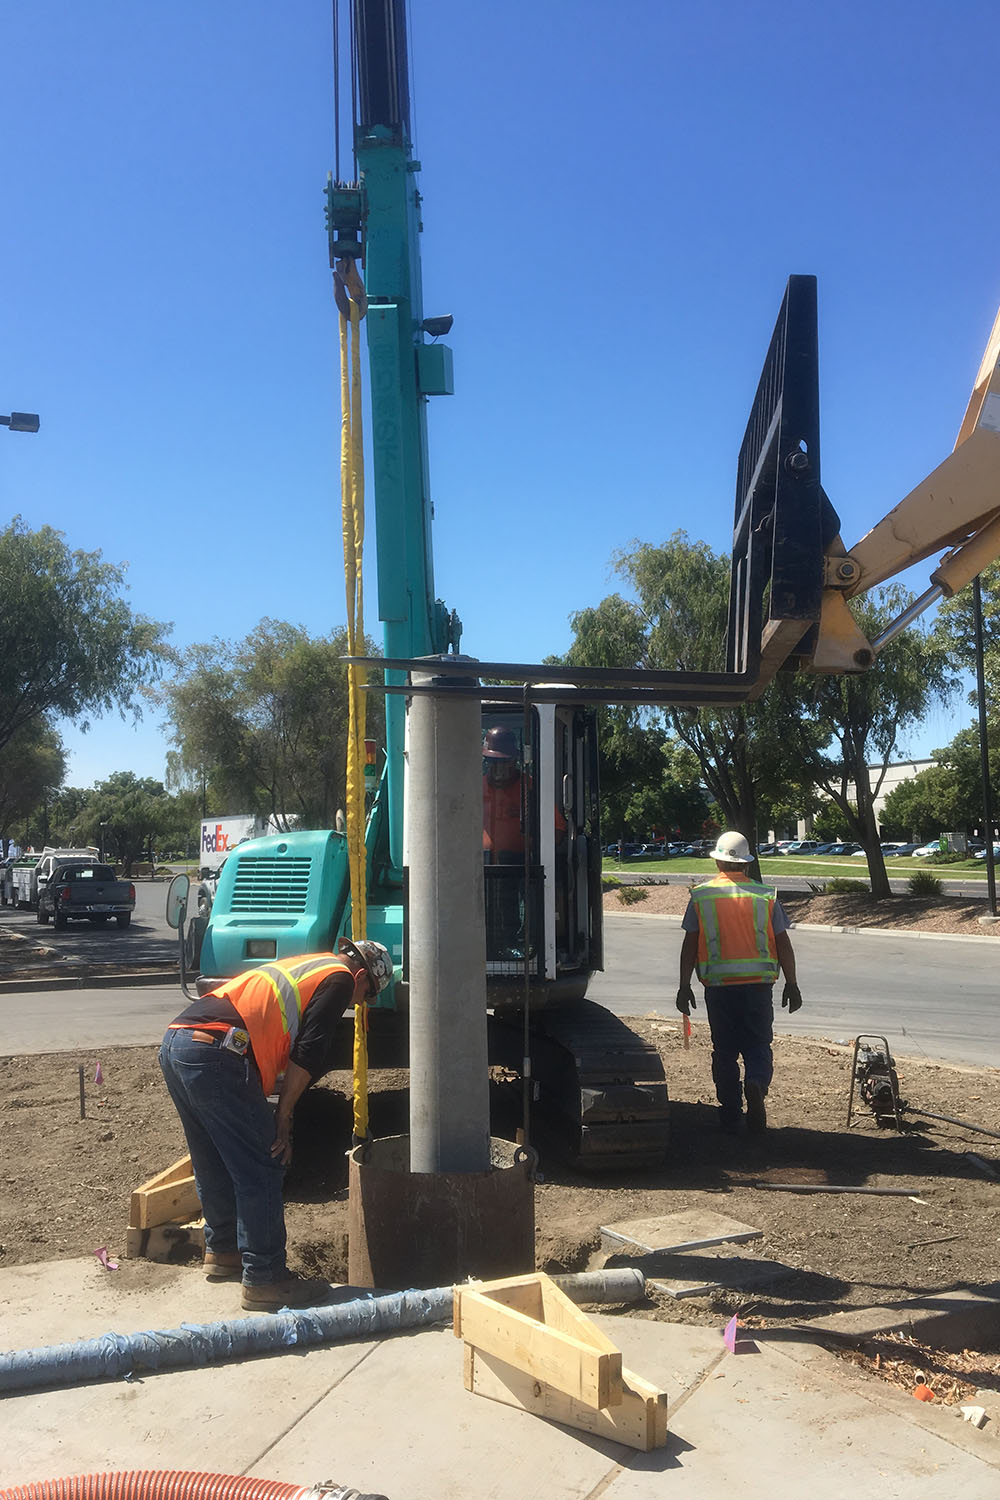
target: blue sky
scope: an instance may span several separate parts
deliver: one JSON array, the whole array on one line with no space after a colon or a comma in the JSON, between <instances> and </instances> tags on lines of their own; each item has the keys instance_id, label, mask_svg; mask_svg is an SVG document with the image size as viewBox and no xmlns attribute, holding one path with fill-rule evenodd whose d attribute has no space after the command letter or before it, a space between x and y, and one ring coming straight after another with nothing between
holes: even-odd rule
<instances>
[{"instance_id":1,"label":"blue sky","mask_svg":"<svg viewBox=\"0 0 1000 1500\"><path fill-rule=\"evenodd\" d=\"M613 590L609 559L636 538L658 543L679 527L728 551L736 452L787 274L819 276L823 477L850 545L950 451L1000 296L1000 207L992 166L1000 10L989 3L782 3L514 0L501 7L455 0L410 0L417 155L423 163L425 312L452 312L457 394L430 404L436 590L465 620L464 649L485 658L535 659L569 645L569 615ZM39 411L39 435L0 434L0 513L60 528L71 543L128 564L133 607L173 624L173 644L245 635L265 613L322 633L344 622L339 524L336 328L325 242L323 187L334 158L330 0L177 0L169 7L114 0L38 0L4 15L0 119L5 147L0 408ZM112 718L66 734L74 785L120 769L162 775L164 743L154 714L136 731ZM946 741L971 715L963 701L909 743L915 753Z\"/></svg>"}]
</instances>

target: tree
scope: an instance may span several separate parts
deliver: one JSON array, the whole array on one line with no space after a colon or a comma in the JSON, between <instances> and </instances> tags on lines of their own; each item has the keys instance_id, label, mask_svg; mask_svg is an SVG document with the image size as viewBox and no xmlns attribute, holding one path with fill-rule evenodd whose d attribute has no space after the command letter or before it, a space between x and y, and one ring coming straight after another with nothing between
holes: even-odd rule
<instances>
[{"instance_id":1,"label":"tree","mask_svg":"<svg viewBox=\"0 0 1000 1500\"><path fill-rule=\"evenodd\" d=\"M933 702L947 703L958 685L939 635L911 627L895 637L866 672L839 676L798 674L793 683L779 677L778 684L788 695L790 712L784 717L790 744L802 769L839 807L854 839L865 848L873 895L877 900L891 895L873 806L902 733L922 720ZM873 639L912 602L912 597L897 584L851 604L853 615L867 639ZM873 779L868 767L878 767Z\"/></svg>"},{"instance_id":2,"label":"tree","mask_svg":"<svg viewBox=\"0 0 1000 1500\"><path fill-rule=\"evenodd\" d=\"M65 753L59 735L40 717L26 724L14 733L0 752L0 834L5 842L22 830L39 804L44 804L53 797L63 781L66 765Z\"/></svg>"},{"instance_id":3,"label":"tree","mask_svg":"<svg viewBox=\"0 0 1000 1500\"><path fill-rule=\"evenodd\" d=\"M345 630L318 639L287 623L265 618L242 642L217 641L190 648L177 675L160 692L172 724L177 751L171 766L171 782L203 794L213 813L253 813L273 818L279 827L330 828L345 799L346 751L348 716ZM384 739L384 711L381 695L372 693L368 702L369 736ZM369 640L366 652L377 655L377 647Z\"/></svg>"},{"instance_id":4,"label":"tree","mask_svg":"<svg viewBox=\"0 0 1000 1500\"><path fill-rule=\"evenodd\" d=\"M169 827L173 809L163 784L152 778L138 778L130 771L123 771L95 784L76 820L75 827L79 837L102 849L106 856L113 853L125 876L129 876L133 864L149 850Z\"/></svg>"},{"instance_id":5,"label":"tree","mask_svg":"<svg viewBox=\"0 0 1000 1500\"><path fill-rule=\"evenodd\" d=\"M159 671L165 651L162 626L132 611L122 597L125 569L102 561L100 552L70 551L60 533L47 526L33 533L16 517L0 534L0 725L0 750L20 730L49 714L59 714L87 726L88 717L116 709L138 713L137 694Z\"/></svg>"},{"instance_id":6,"label":"tree","mask_svg":"<svg viewBox=\"0 0 1000 1500\"><path fill-rule=\"evenodd\" d=\"M888 831L922 842L938 836L942 831L966 827L968 822L967 809L963 808L958 779L953 768L937 764L900 783L888 794L883 807L882 820Z\"/></svg>"},{"instance_id":7,"label":"tree","mask_svg":"<svg viewBox=\"0 0 1000 1500\"><path fill-rule=\"evenodd\" d=\"M691 542L683 532L676 532L664 545L638 544L615 558L615 570L629 581L638 599L633 603L616 594L570 618L576 636L567 660L594 666L642 667L685 672L715 671L724 668L729 597L729 562L703 543ZM665 709L660 720L697 761L700 777L727 827L743 832L753 845L757 839L759 802L777 802L802 779L788 764L784 719L796 711L786 696L768 692L762 699L733 708ZM635 722L635 711L624 710L624 723Z\"/></svg>"}]
</instances>

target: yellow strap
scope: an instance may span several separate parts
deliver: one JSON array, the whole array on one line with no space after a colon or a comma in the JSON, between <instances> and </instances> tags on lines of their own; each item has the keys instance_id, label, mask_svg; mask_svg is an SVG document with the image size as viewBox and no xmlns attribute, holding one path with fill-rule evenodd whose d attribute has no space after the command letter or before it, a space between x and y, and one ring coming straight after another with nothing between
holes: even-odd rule
<instances>
[{"instance_id":1,"label":"yellow strap","mask_svg":"<svg viewBox=\"0 0 1000 1500\"><path fill-rule=\"evenodd\" d=\"M352 656L364 655L364 631L362 565L364 534L364 487L360 337L364 295L355 264L342 261L336 266L340 330L341 394L341 484L347 615L348 652ZM355 941L366 937L366 864L364 786L366 697L363 687L367 677L363 666L348 666L349 715L346 790L346 826L352 910L351 934ZM354 1136L362 1140L368 1133L367 1058L367 1005L356 1003L354 1041ZM343 316L344 290L349 294L349 319Z\"/></svg>"}]
</instances>

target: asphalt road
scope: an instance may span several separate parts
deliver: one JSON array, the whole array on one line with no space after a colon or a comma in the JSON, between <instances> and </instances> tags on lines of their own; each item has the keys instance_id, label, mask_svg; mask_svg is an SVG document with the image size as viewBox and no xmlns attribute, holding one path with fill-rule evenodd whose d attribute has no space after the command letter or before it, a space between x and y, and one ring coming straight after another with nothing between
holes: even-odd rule
<instances>
[{"instance_id":1,"label":"asphalt road","mask_svg":"<svg viewBox=\"0 0 1000 1500\"><path fill-rule=\"evenodd\" d=\"M1000 1067L1000 965L995 940L977 941L861 933L839 934L796 928L792 934L804 1007L793 1017L777 1008L775 1027L779 1033L849 1041L862 1031L885 1035L894 1054ZM681 934L677 920L606 914L605 925L608 966L592 983L590 995L620 1015L648 1016L653 1010L680 1023L674 1005ZM704 1006L699 1005L692 1019L695 1026L705 1025Z\"/></svg>"},{"instance_id":2,"label":"asphalt road","mask_svg":"<svg viewBox=\"0 0 1000 1500\"><path fill-rule=\"evenodd\" d=\"M778 1009L775 1029L784 1034L849 1040L862 1031L885 1035L895 1054L1000 1067L1000 963L990 942L861 934L836 934L797 929L793 933L804 1005L794 1018ZM0 995L0 1055L155 1043L185 1002L178 987L131 987ZM680 925L666 918L607 915L606 921L607 970L592 981L591 997L622 1015L646 1016L654 1012L679 1023L674 1004ZM139 888L159 895L159 904L149 901L151 936L166 887ZM692 1018L695 1028L706 1025L701 1004Z\"/></svg>"},{"instance_id":3,"label":"asphalt road","mask_svg":"<svg viewBox=\"0 0 1000 1500\"><path fill-rule=\"evenodd\" d=\"M62 930L56 931L51 922L43 926L38 924L35 912L25 908L0 907L0 924L6 930L19 932L36 942L40 941L72 962L99 965L104 958L110 960L109 967L124 961L137 966L158 967L176 960L177 938L165 921L166 897L169 881L136 882L136 905L131 924L125 929L119 929L113 920L104 926L93 926L88 921L71 922Z\"/></svg>"}]
</instances>

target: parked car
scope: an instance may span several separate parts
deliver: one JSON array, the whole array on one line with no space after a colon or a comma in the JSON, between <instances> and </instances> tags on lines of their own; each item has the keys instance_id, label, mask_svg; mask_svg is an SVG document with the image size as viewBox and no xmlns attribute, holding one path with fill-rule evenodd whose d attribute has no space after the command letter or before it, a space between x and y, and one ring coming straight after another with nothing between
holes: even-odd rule
<instances>
[{"instance_id":1,"label":"parked car","mask_svg":"<svg viewBox=\"0 0 1000 1500\"><path fill-rule=\"evenodd\" d=\"M94 925L105 925L113 916L120 929L129 926L135 903L135 886L129 882L117 880L113 869L106 865L76 861L71 864L56 866L51 877L39 890L37 909L37 922L45 926L51 918L56 929L64 928L69 920L88 920Z\"/></svg>"},{"instance_id":2,"label":"parked car","mask_svg":"<svg viewBox=\"0 0 1000 1500\"><path fill-rule=\"evenodd\" d=\"M809 840L801 840L799 841L793 841L785 847L783 852L787 854L797 854L801 855L814 853L819 848L817 841Z\"/></svg>"},{"instance_id":3,"label":"parked car","mask_svg":"<svg viewBox=\"0 0 1000 1500\"><path fill-rule=\"evenodd\" d=\"M832 846L827 852L832 855L841 856L853 855L860 850L861 846L855 843L844 842Z\"/></svg>"},{"instance_id":4,"label":"parked car","mask_svg":"<svg viewBox=\"0 0 1000 1500\"><path fill-rule=\"evenodd\" d=\"M883 852L886 857L893 857L908 856L913 854L917 848L917 844L907 843L890 846L883 846Z\"/></svg>"},{"instance_id":5,"label":"parked car","mask_svg":"<svg viewBox=\"0 0 1000 1500\"><path fill-rule=\"evenodd\" d=\"M981 850L976 851L973 856L975 859L981 859L985 861L987 852L985 845ZM1000 859L1000 843L993 843L993 853L995 861Z\"/></svg>"},{"instance_id":6,"label":"parked car","mask_svg":"<svg viewBox=\"0 0 1000 1500\"><path fill-rule=\"evenodd\" d=\"M914 849L913 853L915 857L921 858L930 857L941 852L940 840L932 840L932 841Z\"/></svg>"}]
</instances>

